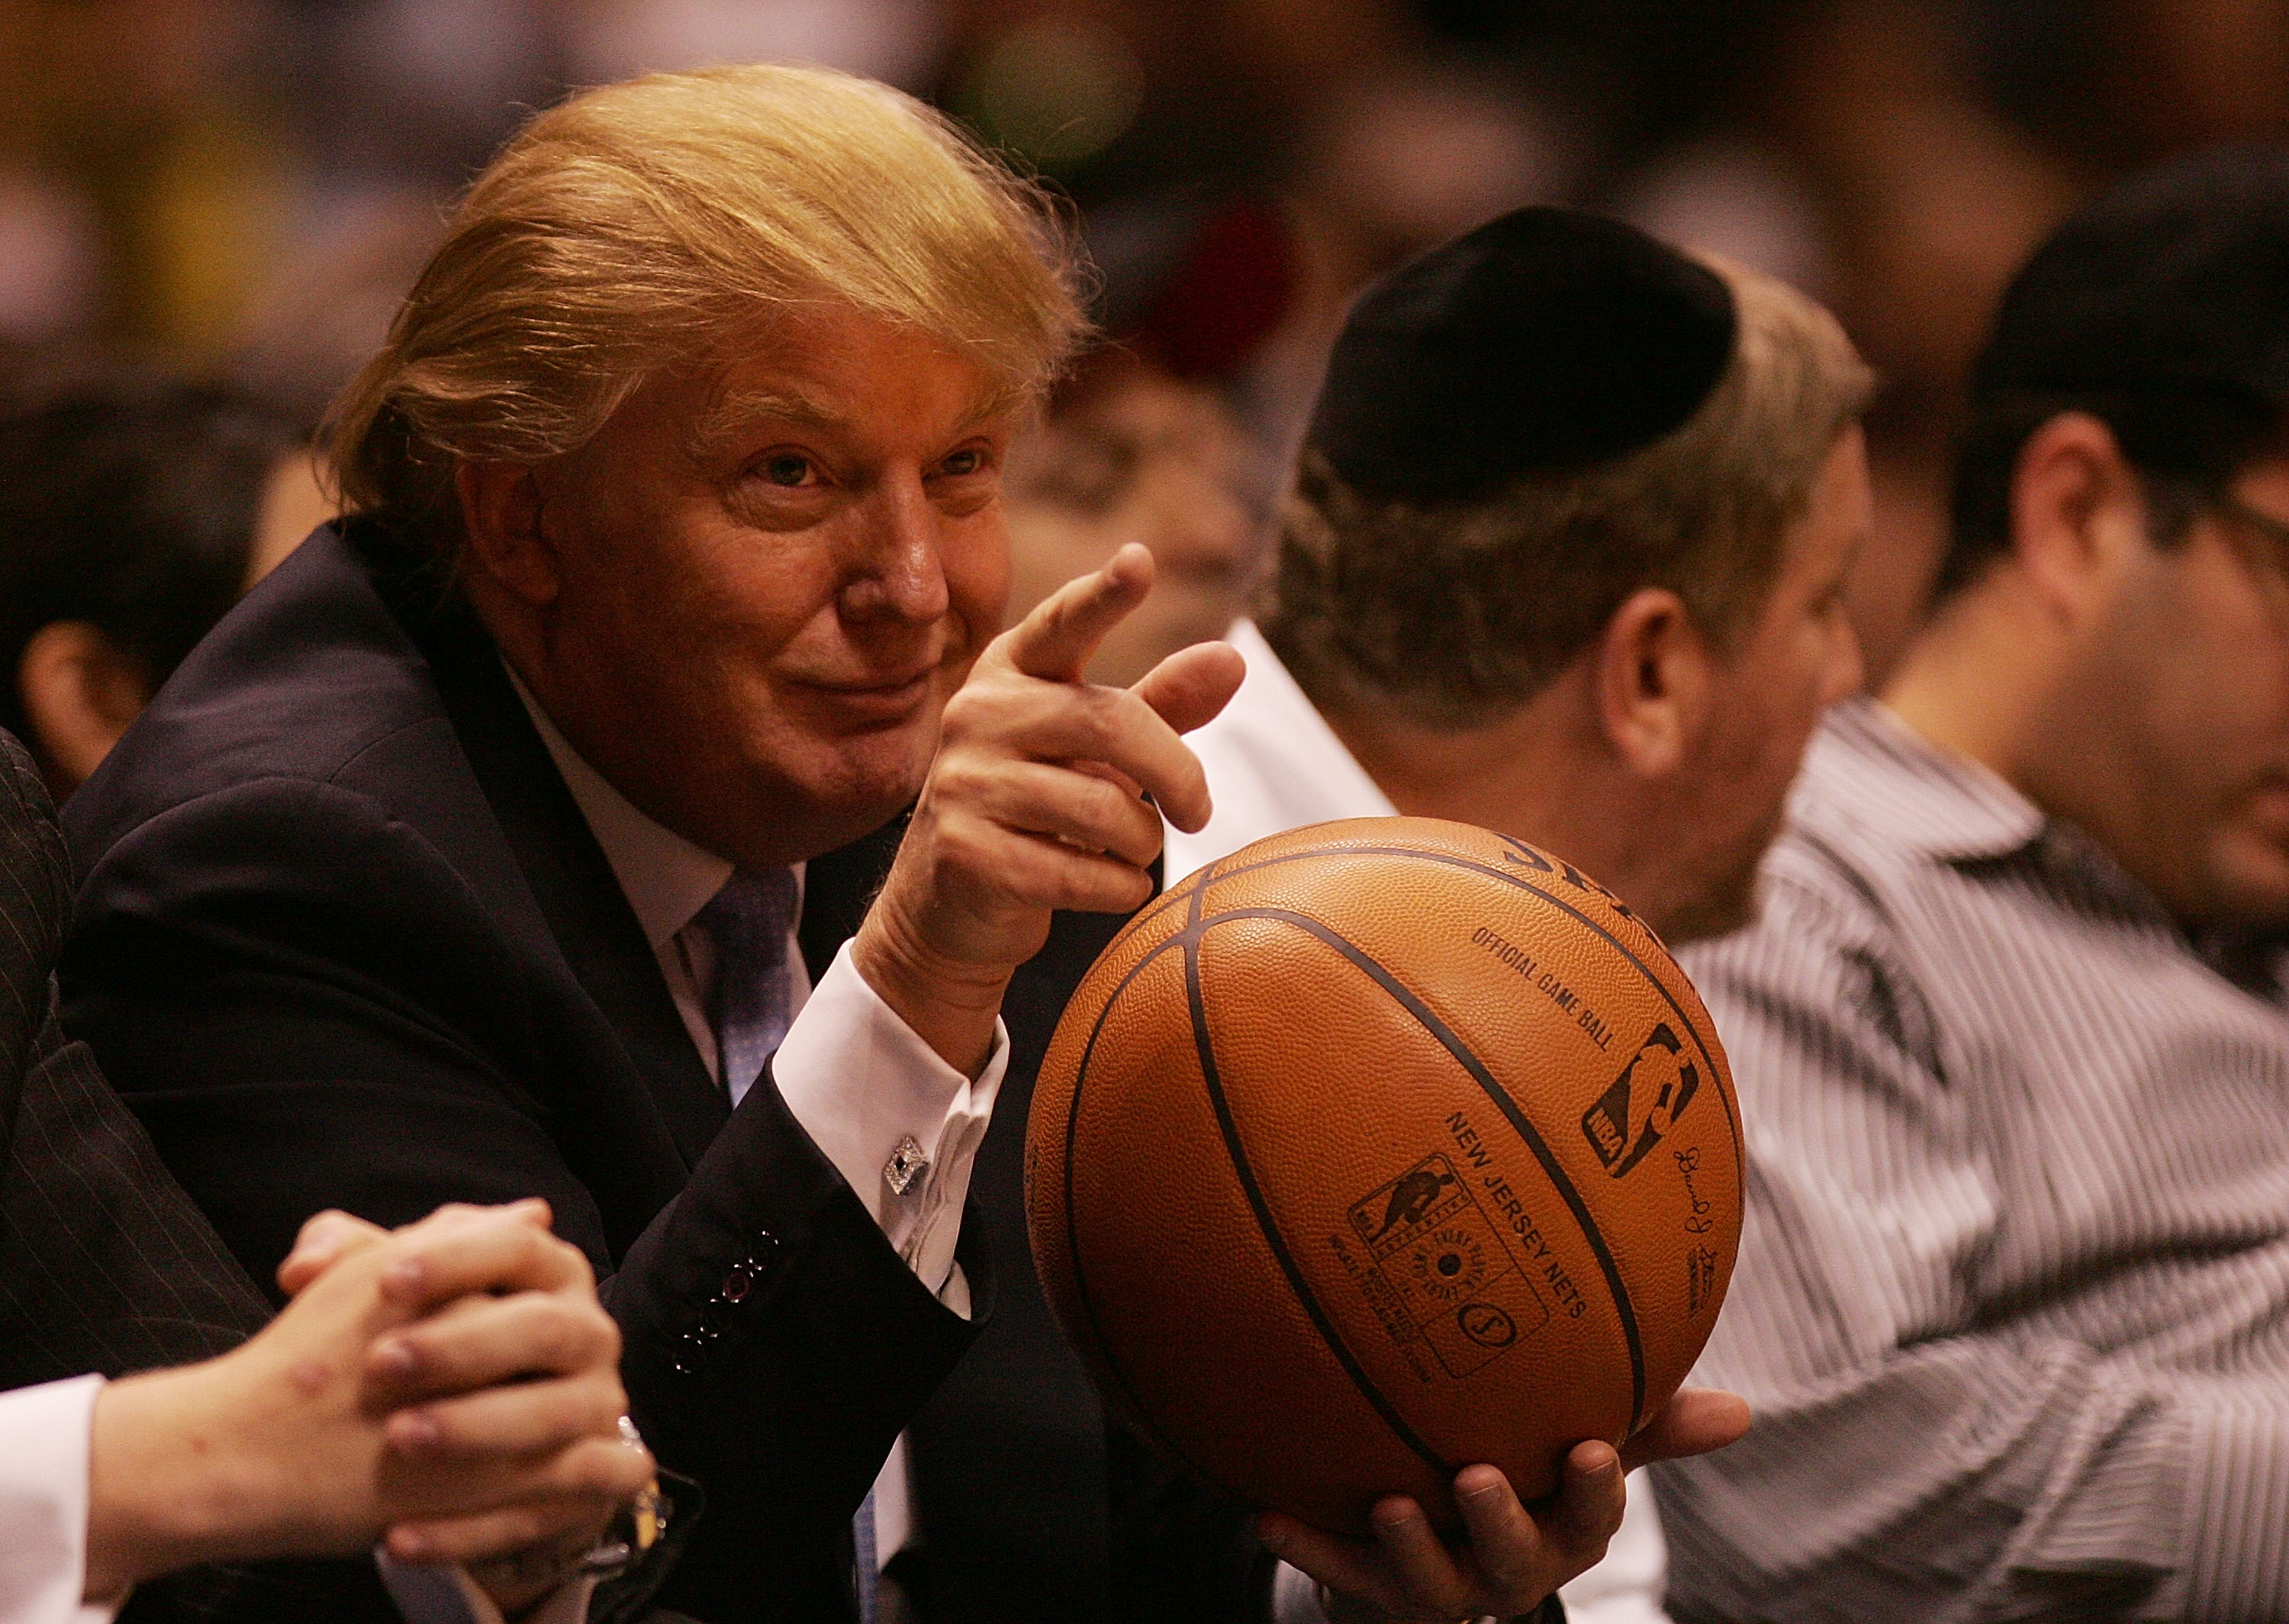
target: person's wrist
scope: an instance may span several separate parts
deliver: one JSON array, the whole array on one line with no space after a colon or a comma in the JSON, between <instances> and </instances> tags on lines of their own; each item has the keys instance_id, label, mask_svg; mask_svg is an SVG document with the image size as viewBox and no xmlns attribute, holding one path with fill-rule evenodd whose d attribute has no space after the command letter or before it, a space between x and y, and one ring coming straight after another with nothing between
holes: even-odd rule
<instances>
[{"instance_id":1,"label":"person's wrist","mask_svg":"<svg viewBox=\"0 0 2289 1624\"><path fill-rule=\"evenodd\" d=\"M960 959L931 948L891 910L877 903L850 944L853 967L881 1001L953 1070L974 1079L990 1056L1002 999L1015 967Z\"/></svg>"},{"instance_id":2,"label":"person's wrist","mask_svg":"<svg viewBox=\"0 0 2289 1624\"><path fill-rule=\"evenodd\" d=\"M235 1374L226 1359L113 1381L98 1397L92 1419L85 1591L90 1600L118 1599L148 1579L180 1567L245 1555L262 1548L263 1527L275 1518L288 1485L270 1481L246 1445L248 1429L238 1412Z\"/></svg>"}]
</instances>

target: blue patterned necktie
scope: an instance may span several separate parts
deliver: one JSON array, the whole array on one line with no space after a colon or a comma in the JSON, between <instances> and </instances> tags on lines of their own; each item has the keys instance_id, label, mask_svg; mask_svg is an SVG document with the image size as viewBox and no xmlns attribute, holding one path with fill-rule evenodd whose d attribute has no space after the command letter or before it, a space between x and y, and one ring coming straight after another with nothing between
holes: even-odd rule
<instances>
[{"instance_id":1,"label":"blue patterned necktie","mask_svg":"<svg viewBox=\"0 0 2289 1624\"><path fill-rule=\"evenodd\" d=\"M714 952L713 983L707 1000L707 1014L718 1044L720 1076L736 1107L789 1029L792 994L788 951L796 904L797 882L790 867L757 872L737 870L694 919L706 930Z\"/></svg>"}]
</instances>

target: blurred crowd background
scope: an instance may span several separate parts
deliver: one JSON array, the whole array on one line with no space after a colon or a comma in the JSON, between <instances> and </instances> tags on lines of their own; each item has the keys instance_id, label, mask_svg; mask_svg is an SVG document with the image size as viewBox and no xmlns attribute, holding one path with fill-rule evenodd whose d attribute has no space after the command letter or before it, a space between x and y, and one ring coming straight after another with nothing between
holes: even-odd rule
<instances>
[{"instance_id":1,"label":"blurred crowd background","mask_svg":"<svg viewBox=\"0 0 2289 1624\"><path fill-rule=\"evenodd\" d=\"M1963 375L2001 284L2030 244L2084 194L2142 163L2211 142L2289 138L2289 0L0 0L0 388L23 387L88 354L248 384L306 427L371 347L439 228L442 208L525 112L582 84L719 60L823 61L894 82L943 106L1070 195L1108 266L1191 230L1207 200L1252 198L1286 222L1290 290L1232 387L1265 446L1287 443L1351 292L1409 251L1526 201L1581 203L1786 277L1834 306L1886 381L1870 427L1880 486L1880 535L1854 585L1855 613L1878 669L1915 612L1944 518L1944 469Z\"/></svg>"}]
</instances>

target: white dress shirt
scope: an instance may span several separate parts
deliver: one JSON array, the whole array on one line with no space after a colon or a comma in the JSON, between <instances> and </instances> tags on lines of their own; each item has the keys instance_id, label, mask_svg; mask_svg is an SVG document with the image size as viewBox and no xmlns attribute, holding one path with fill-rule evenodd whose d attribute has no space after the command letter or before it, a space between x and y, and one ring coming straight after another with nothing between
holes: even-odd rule
<instances>
[{"instance_id":1,"label":"white dress shirt","mask_svg":"<svg viewBox=\"0 0 2289 1624\"><path fill-rule=\"evenodd\" d=\"M792 1022L770 1067L788 1111L873 1214L902 1258L947 1307L967 1318L970 1310L969 1288L955 1260L962 1206L1009 1056L1007 1031L997 1019L992 1052L975 1079L950 1067L886 1005L856 969L846 943L815 989L810 986L799 943L790 939L787 956ZM642 813L575 751L510 668L509 677L595 837L657 957L676 1007L712 1078L723 1081L706 995L714 974L713 945L697 917L734 872L733 864L693 844ZM885 1562L906 1543L913 1524L901 1436L876 1483L875 1536L879 1558ZM907 1137L921 1146L928 1163L901 1194L891 1188L883 1169ZM732 1079L735 1107L754 1079Z\"/></svg>"},{"instance_id":2,"label":"white dress shirt","mask_svg":"<svg viewBox=\"0 0 2289 1624\"><path fill-rule=\"evenodd\" d=\"M90 1375L0 1394L0 1624L111 1624L116 1606L84 1604L92 1409L104 1379Z\"/></svg>"},{"instance_id":3,"label":"white dress shirt","mask_svg":"<svg viewBox=\"0 0 2289 1624\"><path fill-rule=\"evenodd\" d=\"M1166 832L1164 871L1169 884L1256 840L1312 824L1353 817L1395 816L1393 804L1338 738L1251 622L1241 619L1225 635L1247 663L1247 677L1217 718L1186 736L1204 768L1215 810L1207 827L1189 836L1169 825ZM1624 1520L1604 1561L1560 1590L1575 1624L1667 1624L1661 1606L1666 1582L1665 1550L1650 1486L1634 1473ZM1283 1572L1274 1592L1278 1624L1322 1624L1313 1587Z\"/></svg>"}]
</instances>

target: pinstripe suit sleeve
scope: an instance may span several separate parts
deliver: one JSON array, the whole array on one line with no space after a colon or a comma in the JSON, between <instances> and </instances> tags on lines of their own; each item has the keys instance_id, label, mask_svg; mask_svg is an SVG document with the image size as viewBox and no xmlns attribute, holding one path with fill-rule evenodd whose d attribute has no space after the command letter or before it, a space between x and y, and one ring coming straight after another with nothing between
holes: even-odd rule
<instances>
[{"instance_id":1,"label":"pinstripe suit sleeve","mask_svg":"<svg viewBox=\"0 0 2289 1624\"><path fill-rule=\"evenodd\" d=\"M7 1130L0 1168L0 1386L16 1387L92 1372L111 1374L208 1357L237 1344L269 1319L267 1302L157 1158L148 1136L102 1078L84 1044L67 1041L60 1023L52 967L70 912L69 864L44 788L20 745L0 733L0 1125Z\"/></svg>"},{"instance_id":2,"label":"pinstripe suit sleeve","mask_svg":"<svg viewBox=\"0 0 2289 1624\"><path fill-rule=\"evenodd\" d=\"M0 1388L16 1389L91 1373L115 1374L208 1357L234 1347L270 1318L268 1304L158 1158L147 1134L105 1081L84 1044L67 1041L58 1022L52 967L70 908L69 864L44 787L21 746L0 731ZM379 1624L397 1618L369 1561L198 1568L139 1588L122 1617L140 1624L254 1624L323 1617L335 1624Z\"/></svg>"},{"instance_id":3,"label":"pinstripe suit sleeve","mask_svg":"<svg viewBox=\"0 0 2289 1624\"><path fill-rule=\"evenodd\" d=\"M1824 883L1798 864L1773 880L1759 926L1692 955L1692 971L1716 1016L1739 1081L1751 1147L1746 1227L1731 1296L1695 1378L1743 1392L1758 1413L1751 1437L1726 1452L1655 1469L1672 1548L1672 1610L1686 1617L2123 1618L2184 1615L2205 1556L2188 1512L2206 1415L2201 1397L2066 1338L2013 1334L1983 1318L1968 1289L2000 1216L1988 1151L1942 1071L1921 994L1891 943L1884 919L1842 875ZM2280 1403L2251 1386L2270 1436L2280 1436ZM2265 1617L2224 1599L2189 1616Z\"/></svg>"}]
</instances>

